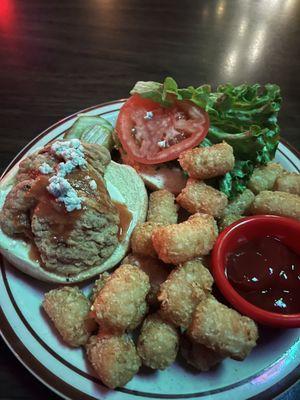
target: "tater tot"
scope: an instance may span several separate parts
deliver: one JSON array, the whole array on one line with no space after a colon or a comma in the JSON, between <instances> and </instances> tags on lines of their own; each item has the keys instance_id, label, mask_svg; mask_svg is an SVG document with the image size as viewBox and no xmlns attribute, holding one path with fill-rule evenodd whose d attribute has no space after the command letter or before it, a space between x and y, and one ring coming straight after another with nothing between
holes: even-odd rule
<instances>
[{"instance_id":1,"label":"tater tot","mask_svg":"<svg viewBox=\"0 0 300 400\"><path fill-rule=\"evenodd\" d=\"M147 311L146 297L150 289L149 278L140 268L128 264L124 264L114 271L98 294L91 308L95 315L95 319L99 323L100 327L107 330L118 331L132 330L140 324Z\"/></svg>"},{"instance_id":2,"label":"tater tot","mask_svg":"<svg viewBox=\"0 0 300 400\"><path fill-rule=\"evenodd\" d=\"M102 289L109 278L110 276L110 274L106 272L105 272L101 274L100 274L98 279L95 281L90 297L91 302L93 303L101 289Z\"/></svg>"},{"instance_id":3,"label":"tater tot","mask_svg":"<svg viewBox=\"0 0 300 400\"><path fill-rule=\"evenodd\" d=\"M153 246L157 253L159 258L166 263L178 264L209 253L213 246L218 235L218 231L216 223L213 217L207 214L202 214L198 213L189 217L189 219L179 224L173 224L168 226L156 228L153 232L152 237Z\"/></svg>"},{"instance_id":4,"label":"tater tot","mask_svg":"<svg viewBox=\"0 0 300 400\"><path fill-rule=\"evenodd\" d=\"M211 295L199 303L193 315L192 322L188 329L188 334L191 339L198 343L202 344L224 356L228 356L236 360L243 360L250 352L255 345L258 338L258 332L256 324L250 318L242 316L236 311L220 303Z\"/></svg>"},{"instance_id":5,"label":"tater tot","mask_svg":"<svg viewBox=\"0 0 300 400\"><path fill-rule=\"evenodd\" d=\"M180 205L181 207L185 209L192 214L199 212L209 214L215 217L220 217L222 214L228 202L227 196L223 193L216 189L210 186L205 184L203 181L199 181L194 179L188 179L186 187L182 191L177 197L176 200Z\"/></svg>"},{"instance_id":6,"label":"tater tot","mask_svg":"<svg viewBox=\"0 0 300 400\"><path fill-rule=\"evenodd\" d=\"M200 301L206 297L210 293L213 283L213 278L209 271L199 260L196 259L180 265L172 271L167 280L161 285L158 299L161 303L161 310L163 317L170 321L175 325L180 327L187 328L191 322L193 312Z\"/></svg>"},{"instance_id":7,"label":"tater tot","mask_svg":"<svg viewBox=\"0 0 300 400\"><path fill-rule=\"evenodd\" d=\"M192 342L186 335L183 335L181 339L180 346L180 350L182 357L186 360L188 364L192 365L196 369L204 372L209 370L213 367L220 363L224 358L223 356L216 352L199 343Z\"/></svg>"},{"instance_id":8,"label":"tater tot","mask_svg":"<svg viewBox=\"0 0 300 400\"><path fill-rule=\"evenodd\" d=\"M146 222L138 224L133 231L131 238L131 247L133 252L139 254L149 256L156 257L157 255L152 243L152 233L156 228L161 226L161 224L154 222Z\"/></svg>"},{"instance_id":9,"label":"tater tot","mask_svg":"<svg viewBox=\"0 0 300 400\"><path fill-rule=\"evenodd\" d=\"M278 177L275 182L275 184L272 190L286 192L294 194L300 195L300 174L298 173L284 173L283 175Z\"/></svg>"},{"instance_id":10,"label":"tater tot","mask_svg":"<svg viewBox=\"0 0 300 400\"><path fill-rule=\"evenodd\" d=\"M170 266L164 263L156 258L148 257L136 254L130 253L122 262L122 264L129 264L137 266L140 268L148 275L150 283L150 290L147 296L147 302L152 305L157 305L158 303L157 295L160 288L160 284L164 282L167 278L171 270Z\"/></svg>"},{"instance_id":11,"label":"tater tot","mask_svg":"<svg viewBox=\"0 0 300 400\"><path fill-rule=\"evenodd\" d=\"M242 215L248 212L249 209L254 200L255 196L251 190L247 189L246 189L228 204L224 211L224 215Z\"/></svg>"},{"instance_id":12,"label":"tater tot","mask_svg":"<svg viewBox=\"0 0 300 400\"><path fill-rule=\"evenodd\" d=\"M164 225L174 224L177 223L178 216L177 212L178 210L178 206L175 202L175 196L170 192L166 190L159 190L151 193L149 197L149 207L148 212L147 221L160 223Z\"/></svg>"},{"instance_id":13,"label":"tater tot","mask_svg":"<svg viewBox=\"0 0 300 400\"><path fill-rule=\"evenodd\" d=\"M210 147L198 147L182 152L179 157L179 162L182 168L188 173L191 178L202 179L207 179L223 175L233 169L234 163L235 161L233 153L233 148L225 142L217 144Z\"/></svg>"},{"instance_id":14,"label":"tater tot","mask_svg":"<svg viewBox=\"0 0 300 400\"><path fill-rule=\"evenodd\" d=\"M96 336L92 336L89 340L86 346L87 357L101 380L105 385L112 389L117 387L124 386L127 382L131 380L138 371L141 365L141 361L138 355L134 344L131 338L125 334L119 335L115 335L107 333L100 333Z\"/></svg>"},{"instance_id":15,"label":"tater tot","mask_svg":"<svg viewBox=\"0 0 300 400\"><path fill-rule=\"evenodd\" d=\"M153 369L158 369L162 370L166 368L174 362L176 358L179 346L179 335L175 327L171 324L163 320L157 312L147 317L143 323L140 335L137 344L137 351L142 360L143 364Z\"/></svg>"},{"instance_id":16,"label":"tater tot","mask_svg":"<svg viewBox=\"0 0 300 400\"><path fill-rule=\"evenodd\" d=\"M267 164L267 165L255 168L251 177L247 185L252 192L256 194L262 191L266 190L270 190L272 189L277 178L279 176L284 172L284 168L280 164L271 162Z\"/></svg>"},{"instance_id":17,"label":"tater tot","mask_svg":"<svg viewBox=\"0 0 300 400\"><path fill-rule=\"evenodd\" d=\"M241 215L230 214L226 214L220 219L218 224L219 228L220 231L224 230L226 227L237 221L242 218L244 217Z\"/></svg>"},{"instance_id":18,"label":"tater tot","mask_svg":"<svg viewBox=\"0 0 300 400\"><path fill-rule=\"evenodd\" d=\"M276 192L268 191L262 191L256 196L251 208L252 214L267 214L283 216L294 218L300 220L300 196L293 194L284 192L274 191Z\"/></svg>"},{"instance_id":19,"label":"tater tot","mask_svg":"<svg viewBox=\"0 0 300 400\"><path fill-rule=\"evenodd\" d=\"M85 344L96 326L95 322L89 317L90 306L90 302L79 289L78 287L64 287L52 290L45 294L44 300L42 304L45 311L52 321L65 342L72 347L78 347Z\"/></svg>"}]
</instances>

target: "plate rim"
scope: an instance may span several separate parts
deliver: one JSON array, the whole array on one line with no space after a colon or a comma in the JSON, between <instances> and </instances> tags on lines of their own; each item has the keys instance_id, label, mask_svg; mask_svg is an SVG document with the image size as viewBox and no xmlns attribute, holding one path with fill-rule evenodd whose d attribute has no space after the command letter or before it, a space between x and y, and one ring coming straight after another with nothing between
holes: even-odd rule
<instances>
[{"instance_id":1,"label":"plate rim","mask_svg":"<svg viewBox=\"0 0 300 400\"><path fill-rule=\"evenodd\" d=\"M13 330L1 306L0 307L0 319L6 322L6 326L0 326L0 333L5 343L17 359L28 371L44 385L63 398L71 400L83 399L92 400L96 399L83 392L56 376L35 357L20 340ZM60 120L53 124L36 136L19 151L4 170L0 177L0 181L23 156L29 150L41 139L56 128L74 118L79 114L89 112L99 108L125 102L126 98L115 100L98 104L76 112ZM249 398L258 400L267 399L270 394L277 396L285 391L298 381L300 377L300 363L290 372L286 376L276 383L277 390L272 389L273 386ZM292 145L284 139L280 139L280 142L286 147L300 160L300 152ZM24 360L29 358L34 364L35 368L30 367L32 366ZM5 268L3 264L3 257L0 253L1 270ZM59 383L61 387L57 388L54 381ZM5 335L4 330L9 331L9 335ZM46 378L40 376L41 372ZM11 336L15 339L11 341ZM50 383L46 380L50 378ZM70 393L72 397L68 397ZM112 109L107 112L112 112Z\"/></svg>"}]
</instances>

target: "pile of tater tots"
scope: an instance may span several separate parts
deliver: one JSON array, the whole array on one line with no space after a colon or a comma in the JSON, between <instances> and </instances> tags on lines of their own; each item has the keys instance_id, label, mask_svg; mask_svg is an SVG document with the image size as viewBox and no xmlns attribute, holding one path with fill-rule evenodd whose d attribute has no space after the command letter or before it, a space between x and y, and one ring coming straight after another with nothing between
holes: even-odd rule
<instances>
[{"instance_id":1,"label":"pile of tater tots","mask_svg":"<svg viewBox=\"0 0 300 400\"><path fill-rule=\"evenodd\" d=\"M72 347L84 346L87 357L102 382L110 388L122 386L132 379L142 365L155 369L163 370L174 362L179 351L187 363L201 371L207 371L228 357L237 360L244 360L256 344L258 337L258 330L254 321L221 303L212 295L213 279L209 269L209 255L220 231L233 222L248 214L271 214L287 216L300 220L300 174L286 172L279 164L271 163L255 170L246 190L230 203L224 194L205 183L206 179L223 175L234 167L233 147L224 142L213 146L186 150L179 158L180 165L189 175L187 185L177 197L164 189L150 193L147 221L136 226L131 238L131 251L122 262L120 266L111 273L106 272L100 275L88 299L77 287L63 287L46 293L43 306L65 342ZM178 215L183 209L189 213L189 217L178 223Z\"/></svg>"}]
</instances>

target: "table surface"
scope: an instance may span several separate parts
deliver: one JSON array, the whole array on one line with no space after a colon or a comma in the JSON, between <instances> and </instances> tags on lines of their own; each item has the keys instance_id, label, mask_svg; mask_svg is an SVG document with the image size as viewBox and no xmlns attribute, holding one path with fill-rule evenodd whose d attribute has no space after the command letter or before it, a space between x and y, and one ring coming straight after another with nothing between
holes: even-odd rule
<instances>
[{"instance_id":1,"label":"table surface","mask_svg":"<svg viewBox=\"0 0 300 400\"><path fill-rule=\"evenodd\" d=\"M103 102L128 96L128 92L137 80L161 80L166 76L172 76L183 86L209 83L215 86L226 81L235 84L245 82L276 83L281 86L284 100L280 117L283 137L300 149L300 115L299 111L300 65L300 2L296 0L196 0L192 1L134 0L0 0L0 169L4 168L12 158L26 143L43 130L60 119L81 109ZM55 395L44 387L23 368L1 341L0 346L0 399L57 399ZM286 399L300 398L299 384L280 397Z\"/></svg>"}]
</instances>

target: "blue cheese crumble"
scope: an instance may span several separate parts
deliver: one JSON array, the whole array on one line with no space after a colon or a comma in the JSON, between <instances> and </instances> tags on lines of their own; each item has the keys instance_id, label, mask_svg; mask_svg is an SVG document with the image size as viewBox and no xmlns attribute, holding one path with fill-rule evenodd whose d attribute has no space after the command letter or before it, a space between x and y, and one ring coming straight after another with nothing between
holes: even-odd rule
<instances>
[{"instance_id":1,"label":"blue cheese crumble","mask_svg":"<svg viewBox=\"0 0 300 400\"><path fill-rule=\"evenodd\" d=\"M53 172L53 168L48 164L45 162L43 162L39 168L39 172L41 172L41 173L46 175L51 173Z\"/></svg>"},{"instance_id":2,"label":"blue cheese crumble","mask_svg":"<svg viewBox=\"0 0 300 400\"><path fill-rule=\"evenodd\" d=\"M72 161L68 160L68 161L64 163L64 162L59 163L57 167L57 175L64 178L65 176L73 171L75 167Z\"/></svg>"},{"instance_id":3,"label":"blue cheese crumble","mask_svg":"<svg viewBox=\"0 0 300 400\"><path fill-rule=\"evenodd\" d=\"M149 111L147 111L144 117L144 119L149 120L151 120L153 117L153 112Z\"/></svg>"},{"instance_id":4,"label":"blue cheese crumble","mask_svg":"<svg viewBox=\"0 0 300 400\"><path fill-rule=\"evenodd\" d=\"M87 163L84 156L84 149L79 139L72 139L67 141L56 141L51 146L51 153L62 158L65 161L59 163L56 169L56 174L49 179L49 184L46 189L60 202L64 203L65 207L68 212L75 210L81 210L83 199L78 196L76 191L65 177L78 167L82 169L86 167Z\"/></svg>"},{"instance_id":5,"label":"blue cheese crumble","mask_svg":"<svg viewBox=\"0 0 300 400\"><path fill-rule=\"evenodd\" d=\"M58 201L64 203L67 211L70 212L74 210L80 210L82 207L82 203L83 199L78 196L77 193L68 181L64 178L55 175L49 179L49 184L46 189L55 197L56 197Z\"/></svg>"},{"instance_id":6,"label":"blue cheese crumble","mask_svg":"<svg viewBox=\"0 0 300 400\"><path fill-rule=\"evenodd\" d=\"M97 184L95 180L90 180L89 185L91 189L95 191L97 188Z\"/></svg>"},{"instance_id":7,"label":"blue cheese crumble","mask_svg":"<svg viewBox=\"0 0 300 400\"><path fill-rule=\"evenodd\" d=\"M74 168L79 167L81 168L86 166L87 163L84 156L84 149L79 139L72 139L67 141L58 141L54 142L51 146L51 152L57 156L61 156L67 165L68 163L68 172L67 173L71 172Z\"/></svg>"}]
</instances>

